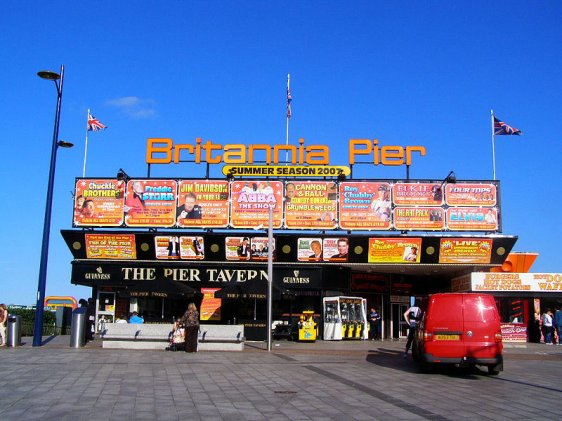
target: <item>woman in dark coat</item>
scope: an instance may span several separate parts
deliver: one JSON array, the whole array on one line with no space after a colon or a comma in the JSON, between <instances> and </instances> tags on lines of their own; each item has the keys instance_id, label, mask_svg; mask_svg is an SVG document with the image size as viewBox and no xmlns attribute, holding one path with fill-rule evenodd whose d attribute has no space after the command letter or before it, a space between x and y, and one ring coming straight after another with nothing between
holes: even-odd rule
<instances>
[{"instance_id":1,"label":"woman in dark coat","mask_svg":"<svg viewBox=\"0 0 562 421\"><path fill-rule=\"evenodd\" d=\"M187 310L182 317L181 321L185 328L185 352L197 352L198 339L199 323L199 313L194 303L189 303Z\"/></svg>"}]
</instances>

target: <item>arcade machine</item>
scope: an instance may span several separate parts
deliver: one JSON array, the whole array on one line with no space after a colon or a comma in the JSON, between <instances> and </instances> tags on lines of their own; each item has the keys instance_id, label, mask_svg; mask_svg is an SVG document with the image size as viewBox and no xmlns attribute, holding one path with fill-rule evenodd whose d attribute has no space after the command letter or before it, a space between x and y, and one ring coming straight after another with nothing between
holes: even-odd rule
<instances>
[{"instance_id":1,"label":"arcade machine","mask_svg":"<svg viewBox=\"0 0 562 421\"><path fill-rule=\"evenodd\" d=\"M317 323L313 320L314 311L303 311L303 314L300 318L298 325L298 340L301 341L312 342L316 341L317 337Z\"/></svg>"},{"instance_id":2,"label":"arcade machine","mask_svg":"<svg viewBox=\"0 0 562 421\"><path fill-rule=\"evenodd\" d=\"M338 296L334 297L323 297L324 329L323 340L333 340L352 339L356 340L363 339L368 339L368 329L367 316L366 299L359 297L353 297Z\"/></svg>"}]
</instances>

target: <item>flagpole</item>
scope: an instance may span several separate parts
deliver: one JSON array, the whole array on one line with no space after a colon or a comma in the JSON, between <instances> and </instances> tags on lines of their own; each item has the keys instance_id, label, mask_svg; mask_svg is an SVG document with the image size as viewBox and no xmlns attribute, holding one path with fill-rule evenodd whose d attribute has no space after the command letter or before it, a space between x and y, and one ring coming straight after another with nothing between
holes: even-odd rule
<instances>
[{"instance_id":1,"label":"flagpole","mask_svg":"<svg viewBox=\"0 0 562 421\"><path fill-rule=\"evenodd\" d=\"M85 141L84 159L83 166L83 173L82 177L85 177L86 171L87 150L88 148L88 121L90 113L90 109L88 109L87 112L87 119Z\"/></svg>"},{"instance_id":2,"label":"flagpole","mask_svg":"<svg viewBox=\"0 0 562 421\"><path fill-rule=\"evenodd\" d=\"M494 113L492 108L491 111L491 127L492 133L491 131L492 137L492 151L493 171L493 180L496 180L496 174L495 153L495 142L494 121Z\"/></svg>"},{"instance_id":3,"label":"flagpole","mask_svg":"<svg viewBox=\"0 0 562 421\"><path fill-rule=\"evenodd\" d=\"M290 104L288 101L287 105L286 122L286 144L287 148L288 148L289 142L289 119L290 121L289 110ZM289 95L290 91L290 74L288 74L287 79L287 95ZM285 163L288 164L288 149L287 150L286 148L285 157ZM289 100L287 97L287 101Z\"/></svg>"}]
</instances>

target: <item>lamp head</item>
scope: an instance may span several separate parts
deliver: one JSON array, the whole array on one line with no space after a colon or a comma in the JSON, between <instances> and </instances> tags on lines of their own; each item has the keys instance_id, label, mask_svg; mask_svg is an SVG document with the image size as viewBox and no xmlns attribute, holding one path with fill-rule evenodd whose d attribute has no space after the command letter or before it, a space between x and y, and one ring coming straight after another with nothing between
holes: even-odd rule
<instances>
[{"instance_id":1,"label":"lamp head","mask_svg":"<svg viewBox=\"0 0 562 421\"><path fill-rule=\"evenodd\" d=\"M60 147L67 148L71 148L75 145L73 143L62 140L59 140L57 143L57 145Z\"/></svg>"},{"instance_id":2,"label":"lamp head","mask_svg":"<svg viewBox=\"0 0 562 421\"><path fill-rule=\"evenodd\" d=\"M59 74L55 72L43 70L44 71L39 71L37 74L39 77L47 80L56 81L60 79L61 78L60 74Z\"/></svg>"},{"instance_id":3,"label":"lamp head","mask_svg":"<svg viewBox=\"0 0 562 421\"><path fill-rule=\"evenodd\" d=\"M126 172L121 168L120 168L116 176L117 180L126 182L131 179L130 178Z\"/></svg>"}]
</instances>

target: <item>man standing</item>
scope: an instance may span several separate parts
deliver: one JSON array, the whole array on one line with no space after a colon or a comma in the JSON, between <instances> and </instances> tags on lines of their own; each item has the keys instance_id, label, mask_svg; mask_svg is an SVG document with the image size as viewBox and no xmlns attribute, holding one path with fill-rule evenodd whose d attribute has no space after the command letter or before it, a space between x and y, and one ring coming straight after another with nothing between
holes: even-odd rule
<instances>
[{"instance_id":1,"label":"man standing","mask_svg":"<svg viewBox=\"0 0 562 421\"><path fill-rule=\"evenodd\" d=\"M416 298L414 305L409 308L403 315L409 327L408 337L404 354L405 359L412 344L418 325L419 321L421 318L421 310L419 307L419 302Z\"/></svg>"},{"instance_id":2,"label":"man standing","mask_svg":"<svg viewBox=\"0 0 562 421\"><path fill-rule=\"evenodd\" d=\"M556 329L558 336L558 345L562 345L562 310L561 306L557 306L556 313L555 311L554 318L554 325Z\"/></svg>"},{"instance_id":3,"label":"man standing","mask_svg":"<svg viewBox=\"0 0 562 421\"><path fill-rule=\"evenodd\" d=\"M371 307L370 314L369 313L370 335L370 339L373 340L379 340L380 338L380 320L381 318L378 312L376 311L375 307Z\"/></svg>"}]
</instances>

